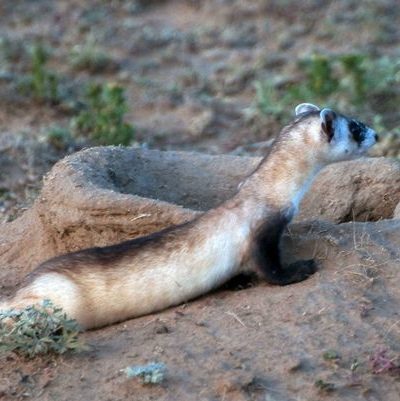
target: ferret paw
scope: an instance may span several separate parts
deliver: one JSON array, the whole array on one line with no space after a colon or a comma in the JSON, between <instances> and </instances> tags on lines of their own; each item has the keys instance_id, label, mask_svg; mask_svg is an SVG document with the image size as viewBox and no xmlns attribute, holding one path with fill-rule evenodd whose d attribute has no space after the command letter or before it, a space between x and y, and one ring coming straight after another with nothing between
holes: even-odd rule
<instances>
[{"instance_id":1,"label":"ferret paw","mask_svg":"<svg viewBox=\"0 0 400 401\"><path fill-rule=\"evenodd\" d=\"M318 266L314 259L307 260L300 260L295 262L291 264L286 268L284 269L285 275L285 281L282 285L290 284L302 281L306 279L313 274L318 270Z\"/></svg>"}]
</instances>

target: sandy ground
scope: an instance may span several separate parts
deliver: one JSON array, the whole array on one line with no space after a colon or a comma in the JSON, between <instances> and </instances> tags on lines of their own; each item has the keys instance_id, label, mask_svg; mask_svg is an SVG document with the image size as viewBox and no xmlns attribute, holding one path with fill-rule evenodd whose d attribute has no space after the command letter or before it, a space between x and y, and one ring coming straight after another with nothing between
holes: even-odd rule
<instances>
[{"instance_id":1,"label":"sandy ground","mask_svg":"<svg viewBox=\"0 0 400 401\"><path fill-rule=\"evenodd\" d=\"M2 359L1 388L3 399L66 400L279 400L398 400L400 389L398 365L400 331L398 326L400 299L397 283L399 251L398 224L389 220L381 223L348 223L337 226L326 223L305 223L294 226L285 238L284 247L287 260L316 255L322 269L307 281L286 287L274 287L258 281L241 279L221 290L184 305L166 311L86 333L82 336L92 347L91 351L63 357L45 357L28 361L12 355ZM161 385L145 385L134 379L127 379L120 370L130 365L143 364L154 361L165 362L168 370L165 380Z\"/></svg>"}]
</instances>

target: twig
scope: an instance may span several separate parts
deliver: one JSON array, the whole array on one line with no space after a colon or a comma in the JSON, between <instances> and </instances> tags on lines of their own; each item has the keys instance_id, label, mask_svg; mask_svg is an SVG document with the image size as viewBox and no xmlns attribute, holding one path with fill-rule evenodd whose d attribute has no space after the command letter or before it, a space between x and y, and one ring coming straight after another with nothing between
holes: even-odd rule
<instances>
[{"instance_id":1,"label":"twig","mask_svg":"<svg viewBox=\"0 0 400 401\"><path fill-rule=\"evenodd\" d=\"M226 313L226 314L231 316L241 324L242 326L247 328L247 327L243 322L235 313L229 311L224 313Z\"/></svg>"},{"instance_id":2,"label":"twig","mask_svg":"<svg viewBox=\"0 0 400 401\"><path fill-rule=\"evenodd\" d=\"M134 221L145 217L149 217L152 215L150 214L143 214L139 215L131 219L130 220L130 221Z\"/></svg>"},{"instance_id":3,"label":"twig","mask_svg":"<svg viewBox=\"0 0 400 401\"><path fill-rule=\"evenodd\" d=\"M398 320L390 326L384 335L384 339L386 339L388 336L391 330L396 326L400 324L400 320Z\"/></svg>"}]
</instances>

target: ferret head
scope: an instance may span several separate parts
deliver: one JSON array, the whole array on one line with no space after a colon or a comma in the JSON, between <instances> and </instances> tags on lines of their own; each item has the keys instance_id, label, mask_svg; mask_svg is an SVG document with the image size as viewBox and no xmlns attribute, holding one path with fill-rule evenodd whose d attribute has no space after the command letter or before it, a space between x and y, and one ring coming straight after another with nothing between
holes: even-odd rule
<instances>
[{"instance_id":1,"label":"ferret head","mask_svg":"<svg viewBox=\"0 0 400 401\"><path fill-rule=\"evenodd\" d=\"M307 142L317 150L317 156L323 164L352 159L360 156L364 153L377 142L378 137L375 131L361 122L338 113L328 108L321 109L313 104L303 103L297 106L295 110L296 118L292 127L296 127L296 131L303 135L307 135Z\"/></svg>"}]
</instances>

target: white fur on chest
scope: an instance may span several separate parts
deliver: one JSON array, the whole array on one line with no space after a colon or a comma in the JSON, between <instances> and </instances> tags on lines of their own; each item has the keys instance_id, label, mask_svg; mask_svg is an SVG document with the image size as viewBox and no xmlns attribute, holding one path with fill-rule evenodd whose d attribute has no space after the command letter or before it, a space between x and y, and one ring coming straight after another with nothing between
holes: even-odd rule
<instances>
[{"instance_id":1,"label":"white fur on chest","mask_svg":"<svg viewBox=\"0 0 400 401\"><path fill-rule=\"evenodd\" d=\"M309 174L307 178L299 189L299 190L295 192L295 194L292 199L292 203L294 207L295 211L295 214L297 214L301 202L304 196L309 190L319 170L320 169L315 169L315 173L313 173Z\"/></svg>"}]
</instances>

